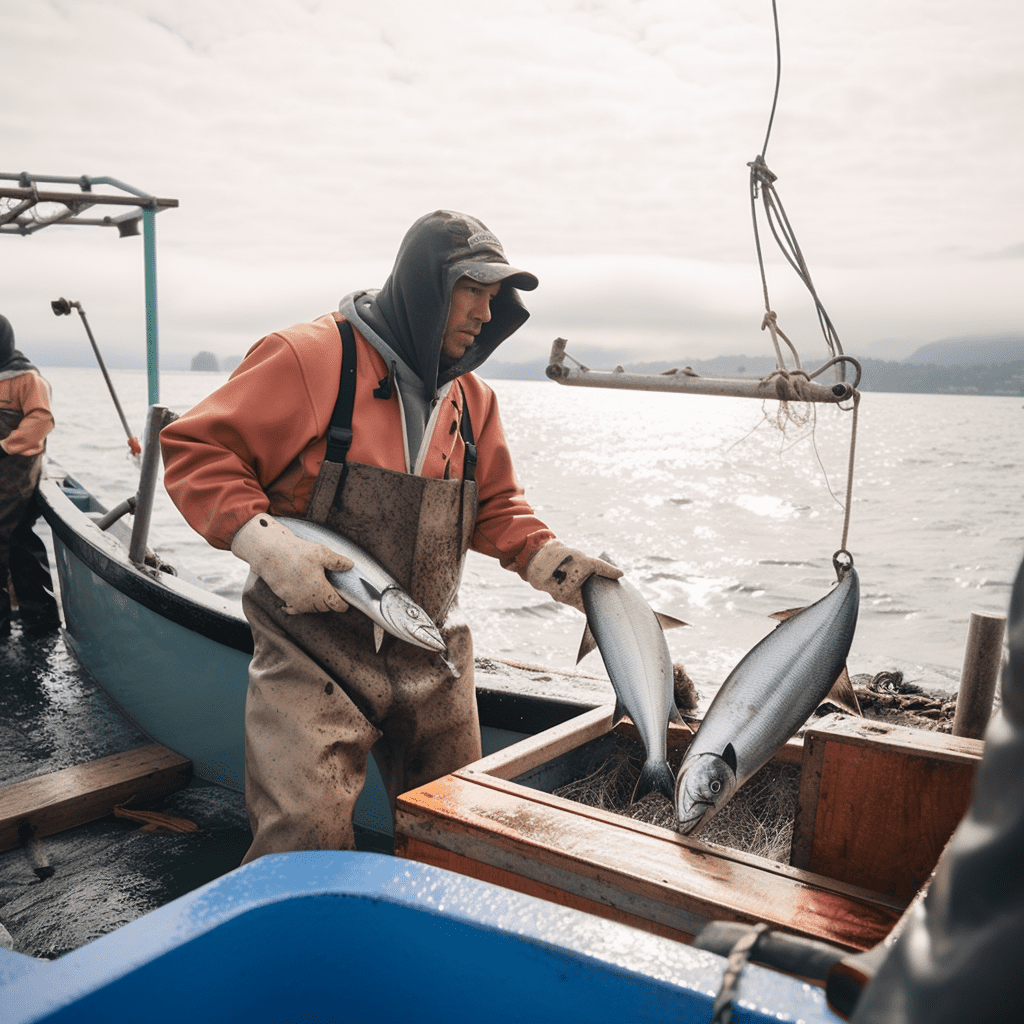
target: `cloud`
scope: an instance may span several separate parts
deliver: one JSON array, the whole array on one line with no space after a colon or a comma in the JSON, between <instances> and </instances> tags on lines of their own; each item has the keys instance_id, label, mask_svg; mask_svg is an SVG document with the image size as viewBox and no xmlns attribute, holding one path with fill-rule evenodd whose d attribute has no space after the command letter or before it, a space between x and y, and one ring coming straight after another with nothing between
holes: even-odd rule
<instances>
[{"instance_id":1,"label":"cloud","mask_svg":"<svg viewBox=\"0 0 1024 1024\"><path fill-rule=\"evenodd\" d=\"M547 276L522 340L526 349L548 346L553 331L666 350L680 344L732 352L758 330L762 307L751 233L746 165L763 143L776 71L770 8L763 0L592 0L522 0L513 8L452 0L319 3L314 0L63 0L31 4L0 0L0 48L9 88L0 116L6 171L108 174L182 203L158 218L162 345L169 357L204 348L236 354L267 330L330 307L351 287L380 283L407 225L430 208L460 208L483 218L514 253L532 257ZM1024 11L1014 0L863 0L853 18L843 5L790 0L782 8L783 85L766 157L827 308L854 338L946 335L945 322L990 322L1004 332L1020 323L1006 275L971 273L966 266L994 253L1010 267L1024 235L1017 181L1024 132L1018 47ZM128 353L138 345L142 290L136 242L62 235L53 240L0 238L0 299L7 314L51 341L59 324L47 321L50 292L73 291L106 325L112 349Z\"/></svg>"}]
</instances>

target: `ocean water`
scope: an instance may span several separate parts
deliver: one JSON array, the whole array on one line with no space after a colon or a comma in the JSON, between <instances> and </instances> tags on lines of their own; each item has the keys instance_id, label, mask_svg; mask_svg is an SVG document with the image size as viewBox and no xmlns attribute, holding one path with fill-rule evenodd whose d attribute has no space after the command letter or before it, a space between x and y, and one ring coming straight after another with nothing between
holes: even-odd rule
<instances>
[{"instance_id":1,"label":"ocean water","mask_svg":"<svg viewBox=\"0 0 1024 1024\"><path fill-rule=\"evenodd\" d=\"M535 509L565 543L616 562L654 607L690 624L667 634L673 659L685 666L706 704L742 655L773 628L772 612L805 605L825 595L836 580L831 558L841 545L852 414L834 407L797 407L779 429L777 404L740 399L584 389L543 382L492 380L518 474ZM865 393L860 406L848 548L860 574L862 603L848 668L854 674L896 670L931 693L956 691L971 612L1005 614L1013 575L1024 554L1021 475L1024 464L1024 401L1018 398ZM537 592L493 560L471 552L461 591L461 608L473 627L477 654L566 671L574 670L583 617ZM43 367L52 387L56 426L49 444L50 454L110 507L135 492L138 471L100 371ZM228 553L213 550L187 526L160 487L150 543L172 564L186 566L219 594L239 596L248 567ZM160 402L181 413L226 380L226 374L179 371L162 374ZM110 372L131 429L142 436L148 385L143 372ZM609 690L598 652L581 662L578 670Z\"/></svg>"}]
</instances>

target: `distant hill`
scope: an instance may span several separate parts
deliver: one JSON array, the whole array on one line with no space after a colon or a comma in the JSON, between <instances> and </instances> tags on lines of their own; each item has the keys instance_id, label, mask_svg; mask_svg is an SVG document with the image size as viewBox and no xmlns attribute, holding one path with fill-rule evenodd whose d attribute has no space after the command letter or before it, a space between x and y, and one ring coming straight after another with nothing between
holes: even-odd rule
<instances>
[{"instance_id":1,"label":"distant hill","mask_svg":"<svg viewBox=\"0 0 1024 1024\"><path fill-rule=\"evenodd\" d=\"M906 363L921 364L931 364L939 366L965 366L1016 362L1024 359L1024 335L1007 335L998 337L965 337L945 339L924 345L902 361Z\"/></svg>"}]
</instances>

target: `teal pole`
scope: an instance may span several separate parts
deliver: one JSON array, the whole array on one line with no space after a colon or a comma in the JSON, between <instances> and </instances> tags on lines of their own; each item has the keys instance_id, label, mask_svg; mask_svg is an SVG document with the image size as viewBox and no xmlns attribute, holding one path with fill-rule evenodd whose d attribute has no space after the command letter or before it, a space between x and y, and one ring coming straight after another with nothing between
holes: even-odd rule
<instances>
[{"instance_id":1,"label":"teal pole","mask_svg":"<svg viewBox=\"0 0 1024 1024\"><path fill-rule=\"evenodd\" d=\"M151 207L144 207L143 212L146 313L147 362L149 406L159 404L159 370L156 268L155 233L155 209Z\"/></svg>"}]
</instances>

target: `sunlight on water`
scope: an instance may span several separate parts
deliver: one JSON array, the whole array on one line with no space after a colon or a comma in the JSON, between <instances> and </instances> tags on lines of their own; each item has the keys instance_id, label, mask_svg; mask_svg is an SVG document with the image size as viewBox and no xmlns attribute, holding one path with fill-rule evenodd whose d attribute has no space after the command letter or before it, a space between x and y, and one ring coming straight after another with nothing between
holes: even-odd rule
<instances>
[{"instance_id":1,"label":"sunlight on water","mask_svg":"<svg viewBox=\"0 0 1024 1024\"><path fill-rule=\"evenodd\" d=\"M773 627L772 611L803 606L825 595L835 580L831 557L841 544L851 415L834 407L818 407L813 423L779 431L773 423L777 407L747 400L560 387L551 382L492 381L519 476L538 513L566 543L620 564L653 606L691 624L669 633L669 646L708 697L745 652ZM856 561L862 585L861 616L849 664L853 674L895 669L930 688L954 689L960 672L969 616L973 610L1005 615L1010 583L1024 550L1019 484L1024 455L1024 414L1020 399L866 393L861 404L853 509L848 546ZM492 560L470 554L460 602L474 629L477 653L563 669L573 668L583 626L581 615L550 601ZM50 453L111 506L135 491L137 471L128 455L123 432L98 370L44 370L53 387L57 422ZM247 567L228 553L213 551L184 523L161 489L153 523L163 557L189 567L221 594L240 594ZM173 372L162 375L163 403L183 412L225 379L223 374ZM146 400L146 375L116 370L112 375L131 426L142 433ZM598 653L582 662L580 671L604 676Z\"/></svg>"}]
</instances>

